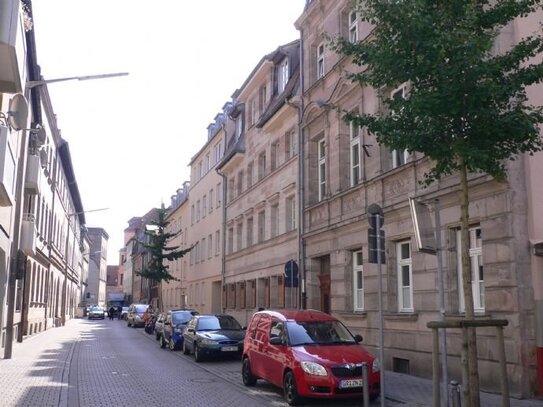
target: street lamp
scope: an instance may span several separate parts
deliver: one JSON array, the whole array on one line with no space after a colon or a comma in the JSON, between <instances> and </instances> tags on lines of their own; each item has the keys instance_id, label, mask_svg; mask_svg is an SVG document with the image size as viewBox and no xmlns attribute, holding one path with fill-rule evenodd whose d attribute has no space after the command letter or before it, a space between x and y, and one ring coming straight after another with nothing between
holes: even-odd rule
<instances>
[{"instance_id":1,"label":"street lamp","mask_svg":"<svg viewBox=\"0 0 543 407\"><path fill-rule=\"evenodd\" d=\"M28 90L41 85L65 81L76 80L81 81L97 79L101 79L113 77L126 76L130 73L127 72L123 72L119 73L115 73L94 75L80 76L68 77L52 79L47 80L27 81L25 87Z\"/></svg>"}]
</instances>

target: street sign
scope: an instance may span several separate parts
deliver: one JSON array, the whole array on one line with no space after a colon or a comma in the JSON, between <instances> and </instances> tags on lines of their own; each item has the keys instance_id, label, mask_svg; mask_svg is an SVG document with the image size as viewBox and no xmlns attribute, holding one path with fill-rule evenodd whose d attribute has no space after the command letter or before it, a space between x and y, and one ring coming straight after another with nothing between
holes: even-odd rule
<instances>
[{"instance_id":1,"label":"street sign","mask_svg":"<svg viewBox=\"0 0 543 407\"><path fill-rule=\"evenodd\" d=\"M370 227L367 232L368 234L368 262L374 264L378 264L378 254L380 254L380 263L385 265L385 252L384 248L385 244L385 235L384 230L381 229L384 222L384 217L382 208L376 204L372 204L367 208L368 220Z\"/></svg>"},{"instance_id":2,"label":"street sign","mask_svg":"<svg viewBox=\"0 0 543 407\"><path fill-rule=\"evenodd\" d=\"M293 260L289 260L285 265L285 286L288 287L298 287L298 267L297 263Z\"/></svg>"}]
</instances>

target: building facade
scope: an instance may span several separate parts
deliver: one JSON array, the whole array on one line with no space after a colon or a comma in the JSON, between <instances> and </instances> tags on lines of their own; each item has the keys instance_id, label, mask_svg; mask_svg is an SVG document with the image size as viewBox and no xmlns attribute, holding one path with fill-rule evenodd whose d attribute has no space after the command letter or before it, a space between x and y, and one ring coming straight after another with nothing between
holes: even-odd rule
<instances>
[{"instance_id":1,"label":"building facade","mask_svg":"<svg viewBox=\"0 0 543 407\"><path fill-rule=\"evenodd\" d=\"M106 306L107 304L106 288L107 278L107 244L109 236L103 228L92 227L87 229L90 243L89 264L88 286L87 291L87 298L92 305Z\"/></svg>"}]
</instances>

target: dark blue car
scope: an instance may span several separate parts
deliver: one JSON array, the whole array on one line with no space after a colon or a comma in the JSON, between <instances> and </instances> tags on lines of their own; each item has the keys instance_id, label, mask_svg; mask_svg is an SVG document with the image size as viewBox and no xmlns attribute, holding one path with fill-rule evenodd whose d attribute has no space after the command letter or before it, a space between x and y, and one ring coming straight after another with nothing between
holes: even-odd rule
<instances>
[{"instance_id":1,"label":"dark blue car","mask_svg":"<svg viewBox=\"0 0 543 407\"><path fill-rule=\"evenodd\" d=\"M181 349L183 342L183 332L187 324L193 316L198 314L198 312L192 309L176 309L168 311L163 324L162 334L160 338L162 348L168 347L172 351Z\"/></svg>"}]
</instances>

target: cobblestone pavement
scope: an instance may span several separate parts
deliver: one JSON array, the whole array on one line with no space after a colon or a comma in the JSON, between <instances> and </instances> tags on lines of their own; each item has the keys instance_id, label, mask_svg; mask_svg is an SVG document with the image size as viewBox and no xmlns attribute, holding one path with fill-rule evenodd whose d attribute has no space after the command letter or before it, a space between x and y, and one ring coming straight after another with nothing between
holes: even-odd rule
<instances>
[{"instance_id":1,"label":"cobblestone pavement","mask_svg":"<svg viewBox=\"0 0 543 407\"><path fill-rule=\"evenodd\" d=\"M125 321L89 321L85 319L70 320L64 327L52 329L14 344L12 359L0 359L0 406L40 406L80 407L119 406L198 406L213 407L286 406L279 389L260 379L255 387L248 388L242 385L240 361L223 361L196 363L193 357L161 348L152 335L148 335L141 329L127 328ZM386 407L421 407L432 405L432 382L428 380L386 371ZM312 400L306 405L317 406L362 406L361 400ZM481 393L482 407L492 407L501 405L501 398L496 395ZM511 407L543 407L543 401L511 399ZM374 407L382 405L378 399L370 405Z\"/></svg>"}]
</instances>

